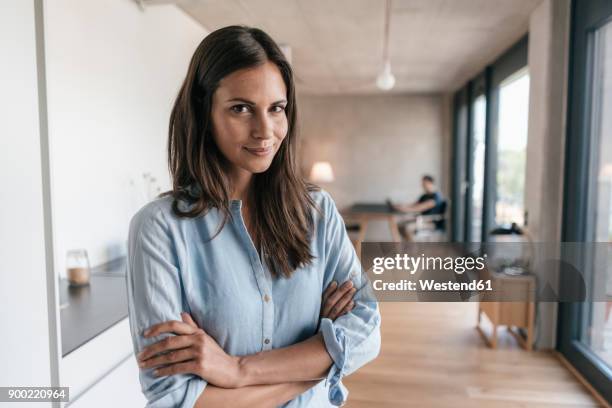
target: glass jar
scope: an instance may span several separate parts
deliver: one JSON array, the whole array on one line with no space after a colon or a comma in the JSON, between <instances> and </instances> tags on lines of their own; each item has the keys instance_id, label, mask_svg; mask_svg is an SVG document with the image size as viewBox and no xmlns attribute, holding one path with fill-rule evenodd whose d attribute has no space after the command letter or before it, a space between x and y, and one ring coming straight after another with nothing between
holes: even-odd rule
<instances>
[{"instance_id":1,"label":"glass jar","mask_svg":"<svg viewBox=\"0 0 612 408\"><path fill-rule=\"evenodd\" d=\"M73 286L81 286L89 284L90 276L90 266L87 251L83 249L68 250L66 263L68 282Z\"/></svg>"}]
</instances>

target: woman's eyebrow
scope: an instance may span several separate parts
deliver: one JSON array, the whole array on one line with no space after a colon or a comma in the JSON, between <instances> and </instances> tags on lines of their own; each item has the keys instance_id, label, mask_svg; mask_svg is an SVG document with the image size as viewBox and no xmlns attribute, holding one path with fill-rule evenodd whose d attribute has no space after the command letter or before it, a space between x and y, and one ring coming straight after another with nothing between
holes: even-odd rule
<instances>
[{"instance_id":1,"label":"woman's eyebrow","mask_svg":"<svg viewBox=\"0 0 612 408\"><path fill-rule=\"evenodd\" d=\"M251 105L255 106L257 104L256 103L243 98L233 98L226 101L229 102L240 102ZM288 102L284 99L270 103L272 104L270 105L276 105Z\"/></svg>"}]
</instances>

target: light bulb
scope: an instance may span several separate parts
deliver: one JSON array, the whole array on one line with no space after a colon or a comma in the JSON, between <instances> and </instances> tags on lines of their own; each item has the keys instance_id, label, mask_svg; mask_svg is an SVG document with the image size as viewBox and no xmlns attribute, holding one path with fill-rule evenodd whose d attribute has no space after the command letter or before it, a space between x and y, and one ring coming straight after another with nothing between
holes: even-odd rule
<instances>
[{"instance_id":1,"label":"light bulb","mask_svg":"<svg viewBox=\"0 0 612 408\"><path fill-rule=\"evenodd\" d=\"M383 70L378 76L376 82L377 87L382 90L387 91L393 88L395 84L395 78L392 73L390 63L391 62L387 61L384 66Z\"/></svg>"}]
</instances>

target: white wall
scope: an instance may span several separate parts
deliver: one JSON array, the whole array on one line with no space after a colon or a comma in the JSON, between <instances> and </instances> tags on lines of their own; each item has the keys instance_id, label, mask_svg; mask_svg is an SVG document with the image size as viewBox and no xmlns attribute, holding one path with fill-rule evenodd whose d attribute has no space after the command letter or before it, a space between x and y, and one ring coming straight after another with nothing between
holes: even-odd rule
<instances>
[{"instance_id":1,"label":"white wall","mask_svg":"<svg viewBox=\"0 0 612 408\"><path fill-rule=\"evenodd\" d=\"M132 0L89 1L75 0L54 0L45 2L48 97L55 256L55 269L65 276L65 260L67 249L87 248L92 267L124 254L129 220L134 212L147 201L142 174L146 172L152 173L163 192L170 187L166 161L166 141L170 109L186 72L189 61L196 47L206 34L204 29L176 7L169 5L148 7L143 13Z\"/></svg>"},{"instance_id":2,"label":"white wall","mask_svg":"<svg viewBox=\"0 0 612 408\"><path fill-rule=\"evenodd\" d=\"M330 161L336 177L335 182L322 185L332 196L340 208L356 202L384 202L387 197L403 201L415 201L421 193L421 177L425 172L437 178L441 187L447 186L444 159L447 154L445 144L448 138L448 104L440 95L371 95L307 96L299 96L300 132L302 142L300 150L303 170L307 176L314 161ZM368 228L367 240L391 240L388 224L384 223Z\"/></svg>"},{"instance_id":3,"label":"white wall","mask_svg":"<svg viewBox=\"0 0 612 408\"><path fill-rule=\"evenodd\" d=\"M50 354L47 297L41 156L41 143L39 127L34 1L4 0L0 2L0 106L0 212L0 316L0 366L0 386L42 386L51 384Z\"/></svg>"}]
</instances>

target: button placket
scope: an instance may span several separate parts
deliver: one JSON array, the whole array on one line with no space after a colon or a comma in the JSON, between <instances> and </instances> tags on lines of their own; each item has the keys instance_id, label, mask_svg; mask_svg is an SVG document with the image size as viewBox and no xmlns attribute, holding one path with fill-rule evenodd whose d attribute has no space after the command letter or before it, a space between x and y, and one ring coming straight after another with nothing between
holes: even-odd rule
<instances>
[{"instance_id":1,"label":"button placket","mask_svg":"<svg viewBox=\"0 0 612 408\"><path fill-rule=\"evenodd\" d=\"M265 276L263 269L263 265L259 264L260 267L258 273L258 279L262 281L261 287L266 288L262 296L261 297L262 301L264 321L263 322L263 337L262 350L272 350L272 339L274 323L274 304L270 295L271 292L269 283Z\"/></svg>"},{"instance_id":2,"label":"button placket","mask_svg":"<svg viewBox=\"0 0 612 408\"><path fill-rule=\"evenodd\" d=\"M249 255L262 301L262 350L272 350L272 338L274 323L274 305L270 295L271 291L270 284L266 276L263 265L244 222L241 211L241 201L239 201L237 206L233 207L236 211L234 215L238 217L240 230L243 239L249 243L248 248Z\"/></svg>"},{"instance_id":3,"label":"button placket","mask_svg":"<svg viewBox=\"0 0 612 408\"><path fill-rule=\"evenodd\" d=\"M274 313L275 315L274 304L271 295L271 282L265 266L260 260L265 259L263 255L256 254L257 264L258 266L256 276L261 283L259 288L264 288L264 290L261 297L262 301L264 320L263 329L263 335L262 350L272 350L272 345L274 322Z\"/></svg>"}]
</instances>

